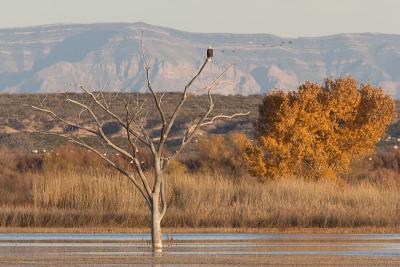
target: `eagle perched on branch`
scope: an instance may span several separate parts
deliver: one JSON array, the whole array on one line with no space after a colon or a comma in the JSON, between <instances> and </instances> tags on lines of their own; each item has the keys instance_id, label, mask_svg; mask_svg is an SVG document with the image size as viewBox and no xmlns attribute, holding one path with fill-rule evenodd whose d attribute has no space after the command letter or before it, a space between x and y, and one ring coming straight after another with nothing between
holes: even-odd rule
<instances>
[{"instance_id":1,"label":"eagle perched on branch","mask_svg":"<svg viewBox=\"0 0 400 267\"><path fill-rule=\"evenodd\" d=\"M208 61L212 61L211 60L213 56L213 49L210 45L209 48L207 50L207 57Z\"/></svg>"}]
</instances>

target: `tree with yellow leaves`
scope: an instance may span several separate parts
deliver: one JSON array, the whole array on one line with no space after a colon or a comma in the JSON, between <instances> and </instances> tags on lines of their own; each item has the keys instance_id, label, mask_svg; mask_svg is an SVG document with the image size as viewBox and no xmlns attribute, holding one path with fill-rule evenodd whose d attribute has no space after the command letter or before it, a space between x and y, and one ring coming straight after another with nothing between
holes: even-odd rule
<instances>
[{"instance_id":1,"label":"tree with yellow leaves","mask_svg":"<svg viewBox=\"0 0 400 267\"><path fill-rule=\"evenodd\" d=\"M247 147L245 151L245 157L253 175L274 178L285 176L295 176L310 177L316 179L336 179L339 175L347 173L352 160L372 153L376 144L395 115L395 107L392 98L384 93L382 88L365 84L359 85L351 76L334 80L327 79L324 85L307 82L300 86L297 92L285 92L280 90L267 94L259 108L259 117L255 124L256 143Z\"/></svg>"}]
</instances>

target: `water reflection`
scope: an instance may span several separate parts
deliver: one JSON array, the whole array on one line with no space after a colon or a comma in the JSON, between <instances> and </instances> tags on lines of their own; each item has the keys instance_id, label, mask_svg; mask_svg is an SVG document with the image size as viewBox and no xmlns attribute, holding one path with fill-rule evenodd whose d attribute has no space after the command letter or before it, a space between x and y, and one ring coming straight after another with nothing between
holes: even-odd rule
<instances>
[{"instance_id":1,"label":"water reflection","mask_svg":"<svg viewBox=\"0 0 400 267\"><path fill-rule=\"evenodd\" d=\"M342 235L330 234L166 234L162 255L184 256L191 255L322 255L381 256L400 256L400 234L346 234ZM64 257L79 257L142 256L151 256L150 234L28 234L0 234L0 257L12 254L17 257L37 257L62 255Z\"/></svg>"},{"instance_id":2,"label":"water reflection","mask_svg":"<svg viewBox=\"0 0 400 267\"><path fill-rule=\"evenodd\" d=\"M280 233L276 234L242 233L180 233L169 234L167 233L162 236L164 240L172 239L173 240L191 240L195 241L206 240L219 240L223 241L236 240L257 240L280 239L347 239L364 240L368 239L400 240L400 234L286 234ZM134 240L138 241L143 240L150 240L150 234L144 233L133 234L121 233L100 234L96 233L92 234L70 233L0 233L0 240Z\"/></svg>"}]
</instances>

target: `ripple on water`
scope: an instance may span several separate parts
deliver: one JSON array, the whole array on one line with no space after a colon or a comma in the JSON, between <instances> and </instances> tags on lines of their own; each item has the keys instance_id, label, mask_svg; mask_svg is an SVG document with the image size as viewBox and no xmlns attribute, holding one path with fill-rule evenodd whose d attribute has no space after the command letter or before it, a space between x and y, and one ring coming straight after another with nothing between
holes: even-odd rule
<instances>
[{"instance_id":1,"label":"ripple on water","mask_svg":"<svg viewBox=\"0 0 400 267\"><path fill-rule=\"evenodd\" d=\"M340 255L361 256L365 255L372 256L400 256L400 234L273 234L204 234L199 233L195 234L164 234L165 244L163 254L176 256L183 255L285 255ZM52 255L75 256L129 256L152 255L149 244L150 234L79 234L49 233L44 234L38 233L7 233L0 235L0 255L16 255Z\"/></svg>"}]
</instances>

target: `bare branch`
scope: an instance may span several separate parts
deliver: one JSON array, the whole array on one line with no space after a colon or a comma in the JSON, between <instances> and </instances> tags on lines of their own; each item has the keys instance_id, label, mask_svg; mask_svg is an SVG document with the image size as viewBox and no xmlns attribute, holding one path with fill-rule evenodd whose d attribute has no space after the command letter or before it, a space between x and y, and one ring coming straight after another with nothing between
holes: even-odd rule
<instances>
[{"instance_id":1,"label":"bare branch","mask_svg":"<svg viewBox=\"0 0 400 267\"><path fill-rule=\"evenodd\" d=\"M237 113L230 115L225 115L221 114L213 117L208 121L207 122L203 122L200 126L200 127L213 124L216 120L230 120L236 117L241 116L245 116L250 114L250 112L245 112L247 113Z\"/></svg>"},{"instance_id":2,"label":"bare branch","mask_svg":"<svg viewBox=\"0 0 400 267\"><path fill-rule=\"evenodd\" d=\"M64 119L50 110L49 109L41 108L34 106L30 106L34 109L48 114L55 119L67 125L67 126L69 125L86 131L93 134L97 135L98 133L94 130L83 126L70 121Z\"/></svg>"},{"instance_id":3,"label":"bare branch","mask_svg":"<svg viewBox=\"0 0 400 267\"><path fill-rule=\"evenodd\" d=\"M138 158L138 154L139 150L136 144L136 141L132 140L131 134L129 130L128 129L130 128L130 124L135 117L140 111L142 107L142 106L139 108L135 115L130 118L130 115L128 103L126 101L125 109L126 107L126 120L127 126L128 126L126 131L127 135L127 138L132 150L132 154L134 155L134 159L131 161L134 165L138 173L144 187L148 195L151 196L151 190L146 177L143 171L139 161Z\"/></svg>"},{"instance_id":4,"label":"bare branch","mask_svg":"<svg viewBox=\"0 0 400 267\"><path fill-rule=\"evenodd\" d=\"M193 124L188 127L186 131L181 140L181 145L176 151L174 157L181 152L186 145L190 142L197 131L203 126L211 124L218 119L227 119L239 116L247 115L249 113L243 113L234 114L230 116L222 115L222 114L211 120L206 122L206 121L214 108L214 104L211 92L218 84L219 81L228 70L233 67L237 63L234 63L227 66L225 70L218 75L210 84L203 88L203 89L207 90L208 100L209 104L207 110L204 114L198 121L198 122Z\"/></svg>"},{"instance_id":5,"label":"bare branch","mask_svg":"<svg viewBox=\"0 0 400 267\"><path fill-rule=\"evenodd\" d=\"M174 154L170 159L172 159L176 157L192 139L199 129L202 127L213 124L217 120L228 120L232 119L236 117L243 116L250 114L250 112L242 113L237 113L230 115L225 115L221 114L213 117L208 120L209 115L210 115L214 108L214 104L211 92L213 88L217 85L220 78L235 64L231 64L215 79L207 86L203 89L207 89L208 97L208 102L209 102L207 111L204 114L197 122L189 126L186 131L181 140L181 144ZM165 166L166 167L168 166L169 160Z\"/></svg>"},{"instance_id":6,"label":"bare branch","mask_svg":"<svg viewBox=\"0 0 400 267\"><path fill-rule=\"evenodd\" d=\"M158 150L159 151L161 143L163 143L161 141L163 138L166 125L166 120L165 115L162 109L161 105L162 95L159 100L157 95L153 89L150 80L150 67L147 62L146 59L144 51L143 42L143 33L142 31L141 42L141 48L142 56L145 67L146 76L147 82L147 86L154 99L155 104L159 114L162 121L161 136L160 142Z\"/></svg>"},{"instance_id":7,"label":"bare branch","mask_svg":"<svg viewBox=\"0 0 400 267\"><path fill-rule=\"evenodd\" d=\"M174 111L165 130L161 132L161 136L158 150L161 154L163 152L162 151L171 129L175 122L177 117L183 106L187 98L187 94L188 90L195 80L198 78L205 68L208 62L208 59L206 59L203 64L195 75L185 86L183 93L182 93L180 102L179 102Z\"/></svg>"},{"instance_id":8,"label":"bare branch","mask_svg":"<svg viewBox=\"0 0 400 267\"><path fill-rule=\"evenodd\" d=\"M72 99L68 98L66 101L74 104L80 107L85 109L92 117L96 123L97 129L96 135L100 137L102 139L112 148L125 156L132 161L133 157L133 156L125 150L118 146L107 137L102 129L102 126L99 120L96 115L91 108L86 105Z\"/></svg>"},{"instance_id":9,"label":"bare branch","mask_svg":"<svg viewBox=\"0 0 400 267\"><path fill-rule=\"evenodd\" d=\"M101 141L105 141L108 146L120 153L126 157L131 161L133 161L135 168L139 175L141 181L143 185L144 189L142 188L146 194L146 200L151 200L151 190L140 164L136 157L137 146L132 141L131 136L132 134L129 126L126 128L130 142L134 148L133 154L131 154L122 148L118 146L107 137L102 129L102 126L97 116L94 112L91 107L87 105L76 100L72 99L67 96L66 101L79 107L83 110L87 111L93 119L96 125L97 130L83 126L77 123L74 123L63 118L59 116L54 112L48 109L32 106L35 110L43 112L50 115L52 117L65 124L73 126L86 131L93 134L98 137ZM118 166L104 155L94 148L88 145L78 137L74 138L74 137L63 134L54 133L54 135L66 138L71 141L90 150L94 152L107 162L129 178L132 179L129 173L128 173ZM96 102L97 97L91 98ZM129 110L127 110L127 115L129 119ZM130 125L131 120L130 118L127 124ZM52 132L47 134L53 134ZM83 112L81 110L80 114ZM137 182L135 181L135 182L137 186Z\"/></svg>"},{"instance_id":10,"label":"bare branch","mask_svg":"<svg viewBox=\"0 0 400 267\"><path fill-rule=\"evenodd\" d=\"M42 107L47 98L47 94L40 103L41 108Z\"/></svg>"},{"instance_id":11,"label":"bare branch","mask_svg":"<svg viewBox=\"0 0 400 267\"><path fill-rule=\"evenodd\" d=\"M130 133L134 136L140 141L147 146L150 147L150 144L148 140L142 136L136 131L135 131L131 128L127 127L127 126L120 117L111 111L104 105L100 102L94 94L82 86L80 88L87 94L91 97L94 102L104 111L113 118L124 128L130 131Z\"/></svg>"},{"instance_id":12,"label":"bare branch","mask_svg":"<svg viewBox=\"0 0 400 267\"><path fill-rule=\"evenodd\" d=\"M99 137L103 140L112 148L117 151L131 160L134 160L134 156L129 153L125 150L118 146L109 139L105 134L102 129L100 121L90 107L68 97L66 101L76 105L84 109L91 115L95 122L97 127L97 131L69 121L65 120L50 110L31 106L35 109L49 114L56 119L68 125L72 125L73 126L91 133ZM135 168L139 168L138 172L141 178L145 178L139 163ZM143 180L143 184L149 189L149 187L147 183L147 179L145 179L145 183ZM149 194L150 194L150 190L147 190ZM126 131L130 132L129 130ZM61 136L63 135L58 135ZM136 151L137 147L135 150Z\"/></svg>"},{"instance_id":13,"label":"bare branch","mask_svg":"<svg viewBox=\"0 0 400 267\"><path fill-rule=\"evenodd\" d=\"M135 178L129 173L102 153L79 138L76 139L71 136L65 135L67 134L54 133L39 131L35 130L38 132L42 134L51 135L53 135L65 138L70 141L74 143L91 151L101 158L107 163L114 168L127 177L135 186L140 192L144 198L148 206L151 208L151 194L148 193L147 190L143 189Z\"/></svg>"}]
</instances>

